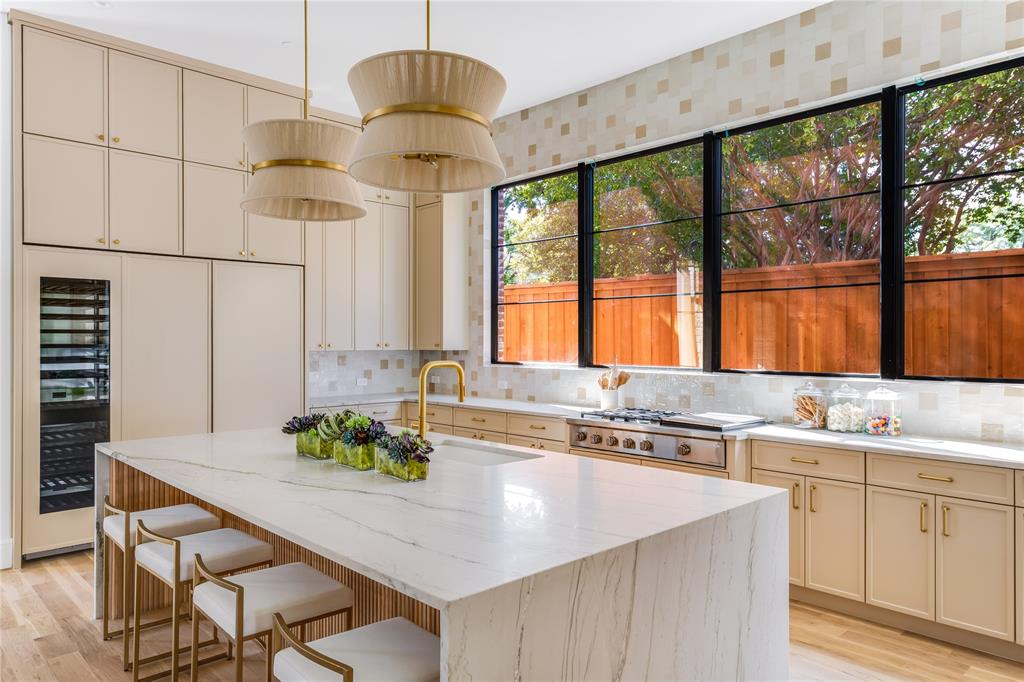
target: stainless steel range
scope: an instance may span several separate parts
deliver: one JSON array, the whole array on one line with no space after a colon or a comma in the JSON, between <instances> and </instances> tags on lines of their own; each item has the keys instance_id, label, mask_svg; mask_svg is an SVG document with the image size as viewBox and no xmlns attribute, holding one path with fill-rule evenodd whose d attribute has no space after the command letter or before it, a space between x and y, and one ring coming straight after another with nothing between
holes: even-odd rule
<instances>
[{"instance_id":1,"label":"stainless steel range","mask_svg":"<svg viewBox=\"0 0 1024 682\"><path fill-rule=\"evenodd\" d=\"M697 413L622 408L613 410L602 410L583 413L582 418L566 420L570 426L570 446L576 450L648 457L725 469L726 464L724 435L729 431L765 423L764 419L756 416L721 413Z\"/></svg>"}]
</instances>

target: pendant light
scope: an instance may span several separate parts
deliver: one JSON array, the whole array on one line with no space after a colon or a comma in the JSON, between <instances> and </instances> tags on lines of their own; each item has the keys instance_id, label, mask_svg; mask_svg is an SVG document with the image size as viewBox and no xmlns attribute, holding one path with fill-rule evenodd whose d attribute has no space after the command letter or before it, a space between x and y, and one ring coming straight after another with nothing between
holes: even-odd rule
<instances>
[{"instance_id":1,"label":"pendant light","mask_svg":"<svg viewBox=\"0 0 1024 682\"><path fill-rule=\"evenodd\" d=\"M359 136L355 130L342 125L309 119L308 52L308 0L303 1L304 36L304 91L302 119L272 119L249 124L243 131L243 139L252 162L252 173L240 206L246 213L290 220L328 221L351 220L365 216L367 211L357 184L349 174L347 167Z\"/></svg>"},{"instance_id":2,"label":"pendant light","mask_svg":"<svg viewBox=\"0 0 1024 682\"><path fill-rule=\"evenodd\" d=\"M506 176L491 135L490 125L506 89L505 80L496 69L480 61L459 54L430 50L430 0L427 0L426 49L382 53L358 62L349 72L349 84L362 114L363 134L359 137L351 167L352 173L359 181L375 187L420 192L461 192L493 186Z\"/></svg>"}]
</instances>

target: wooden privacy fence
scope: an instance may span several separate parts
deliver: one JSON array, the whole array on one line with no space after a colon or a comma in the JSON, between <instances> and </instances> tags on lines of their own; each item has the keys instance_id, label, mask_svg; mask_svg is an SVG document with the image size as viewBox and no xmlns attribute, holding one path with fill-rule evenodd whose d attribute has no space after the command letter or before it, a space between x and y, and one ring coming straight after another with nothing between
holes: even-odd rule
<instances>
[{"instance_id":1,"label":"wooden privacy fence","mask_svg":"<svg viewBox=\"0 0 1024 682\"><path fill-rule=\"evenodd\" d=\"M811 372L877 373L879 368L880 289L877 261L848 262L724 271L722 301L722 367ZM1001 275L1024 274L1024 248L1000 251L907 258L905 269L905 368L908 375L1024 378L1024 277L997 278ZM659 366L699 366L702 349L702 300L697 273L595 280L594 351L596 362ZM533 304L503 306L499 321L503 337L502 359L509 361L576 361L578 324L575 282L504 286L504 302Z\"/></svg>"}]
</instances>

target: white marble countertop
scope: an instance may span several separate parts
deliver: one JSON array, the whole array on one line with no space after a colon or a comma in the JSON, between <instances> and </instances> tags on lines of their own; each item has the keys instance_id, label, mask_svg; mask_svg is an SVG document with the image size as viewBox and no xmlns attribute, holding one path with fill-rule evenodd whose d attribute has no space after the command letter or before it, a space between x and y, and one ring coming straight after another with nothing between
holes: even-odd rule
<instances>
[{"instance_id":1,"label":"white marble countertop","mask_svg":"<svg viewBox=\"0 0 1024 682\"><path fill-rule=\"evenodd\" d=\"M785 425L768 425L747 429L735 435L742 437L803 445L830 447L873 453L903 455L957 462L986 465L1018 469L1024 469L1024 447L1019 446L906 435L894 438L852 433L840 433L823 430L803 429Z\"/></svg>"},{"instance_id":2,"label":"white marble countertop","mask_svg":"<svg viewBox=\"0 0 1024 682\"><path fill-rule=\"evenodd\" d=\"M466 407L497 410L531 415L578 418L584 412L599 409L596 405L586 406L520 401L505 399L494 399L467 396L464 403L459 403L457 396L446 394L428 394L427 399L428 404L445 405L462 405ZM414 392L386 393L355 395L337 395L309 399L312 409L336 406L405 401L418 402L418 394Z\"/></svg>"},{"instance_id":3,"label":"white marble countertop","mask_svg":"<svg viewBox=\"0 0 1024 682\"><path fill-rule=\"evenodd\" d=\"M481 466L434 453L427 481L410 483L295 456L293 437L268 429L129 441L97 445L97 455L107 455L439 609L455 601L578 560L708 518L786 492L769 487L555 453L508 464ZM484 449L537 454L525 449L434 434L434 445L455 444Z\"/></svg>"}]
</instances>

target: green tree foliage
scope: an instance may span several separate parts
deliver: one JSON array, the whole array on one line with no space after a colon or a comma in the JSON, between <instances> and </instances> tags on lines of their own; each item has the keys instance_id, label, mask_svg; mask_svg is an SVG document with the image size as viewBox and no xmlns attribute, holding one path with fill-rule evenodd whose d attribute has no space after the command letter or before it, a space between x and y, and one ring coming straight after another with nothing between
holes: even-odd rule
<instances>
[{"instance_id":1,"label":"green tree foliage","mask_svg":"<svg viewBox=\"0 0 1024 682\"><path fill-rule=\"evenodd\" d=\"M872 103L723 138L723 259L726 268L748 268L878 259L880 251L880 106ZM928 184L945 179L1024 167L1024 68L1016 68L909 94L906 98L906 184L922 185L905 191L905 252L909 256L1024 247L1024 174L1005 174L974 181ZM595 276L600 278L674 272L700 265L702 248L702 152L698 144L600 166L594 170ZM576 279L577 175L569 173L503 190L505 243L544 240L528 247L506 249L504 279L507 284L570 281Z\"/></svg>"}]
</instances>

